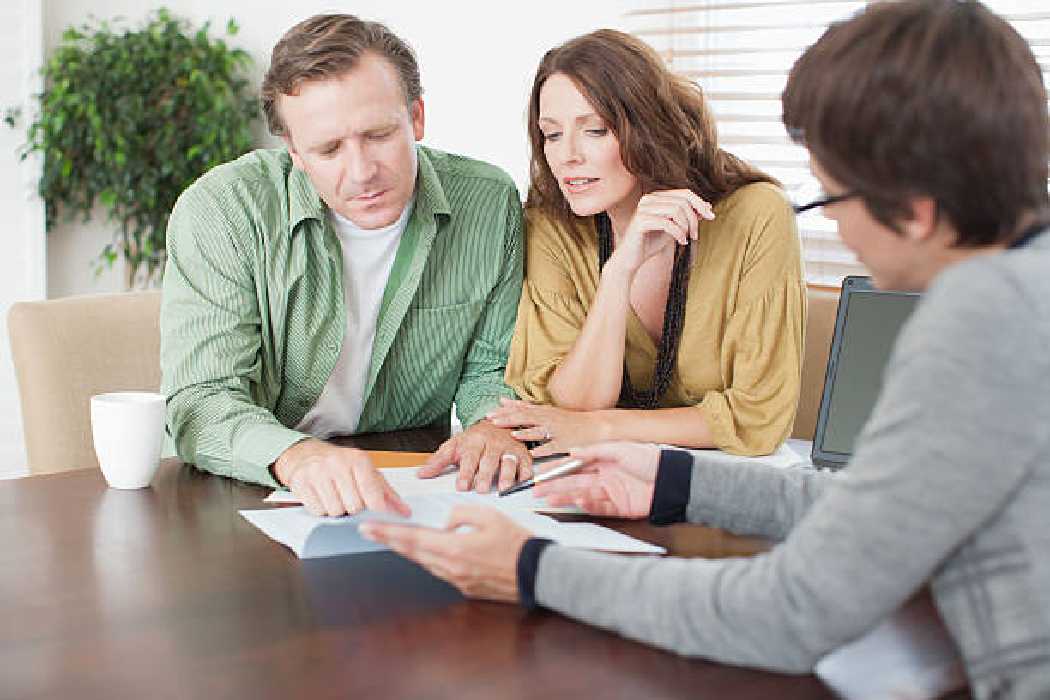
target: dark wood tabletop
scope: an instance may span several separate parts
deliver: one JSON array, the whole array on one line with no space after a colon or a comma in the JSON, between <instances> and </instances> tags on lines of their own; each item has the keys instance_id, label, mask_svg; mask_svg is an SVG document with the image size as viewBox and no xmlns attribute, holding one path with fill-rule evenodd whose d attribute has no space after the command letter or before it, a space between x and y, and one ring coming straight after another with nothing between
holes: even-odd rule
<instances>
[{"instance_id":1,"label":"dark wood tabletop","mask_svg":"<svg viewBox=\"0 0 1050 700\"><path fill-rule=\"evenodd\" d=\"M469 601L410 562L388 552L303 561L240 518L237 509L260 508L268 489L208 475L172 459L164 461L150 488L132 491L110 490L95 469L0 482L0 695L4 698L510 698L826 698L835 696L814 676L792 677L681 658L548 613L527 614L513 606ZM636 523L626 530L669 547L674 553L725 556L755 552L762 543L691 525L659 529ZM424 432L354 440L369 449L431 450L435 435Z\"/></svg>"}]
</instances>

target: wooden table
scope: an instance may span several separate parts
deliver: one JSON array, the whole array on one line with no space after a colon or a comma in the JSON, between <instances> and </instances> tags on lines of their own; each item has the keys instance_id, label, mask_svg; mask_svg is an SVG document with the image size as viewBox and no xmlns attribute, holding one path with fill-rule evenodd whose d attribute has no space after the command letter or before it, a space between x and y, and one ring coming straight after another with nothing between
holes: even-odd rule
<instances>
[{"instance_id":1,"label":"wooden table","mask_svg":"<svg viewBox=\"0 0 1050 700\"><path fill-rule=\"evenodd\" d=\"M814 676L792 677L684 659L551 614L527 614L512 606L466 601L452 588L390 552L304 561L260 533L237 514L238 509L259 507L267 489L209 475L167 459L149 489L126 491L108 490L99 472L92 469L0 482L0 697L5 698L485 698L828 698L834 695ZM722 556L757 551L760 543L706 528L683 526L661 529L634 523L624 530L669 547L674 553ZM414 432L354 440L366 448L434 449L435 434Z\"/></svg>"}]
</instances>

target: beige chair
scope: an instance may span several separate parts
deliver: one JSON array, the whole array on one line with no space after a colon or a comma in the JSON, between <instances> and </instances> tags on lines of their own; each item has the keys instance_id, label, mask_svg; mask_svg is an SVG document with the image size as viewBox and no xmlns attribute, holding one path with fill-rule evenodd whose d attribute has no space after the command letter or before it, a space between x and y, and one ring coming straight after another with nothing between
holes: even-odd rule
<instances>
[{"instance_id":1,"label":"beige chair","mask_svg":"<svg viewBox=\"0 0 1050 700\"><path fill-rule=\"evenodd\" d=\"M798 409L791 437L812 440L814 436L823 389L825 374L835 323L839 292L830 290L810 289L807 294L808 310L805 337L805 355L803 363L801 389Z\"/></svg>"},{"instance_id":2,"label":"beige chair","mask_svg":"<svg viewBox=\"0 0 1050 700\"><path fill-rule=\"evenodd\" d=\"M8 316L8 326L20 395L29 471L34 474L97 466L90 429L89 399L93 394L124 390L157 391L160 385L159 328L160 291L83 296L48 301L18 303L11 307Z\"/></svg>"}]
</instances>

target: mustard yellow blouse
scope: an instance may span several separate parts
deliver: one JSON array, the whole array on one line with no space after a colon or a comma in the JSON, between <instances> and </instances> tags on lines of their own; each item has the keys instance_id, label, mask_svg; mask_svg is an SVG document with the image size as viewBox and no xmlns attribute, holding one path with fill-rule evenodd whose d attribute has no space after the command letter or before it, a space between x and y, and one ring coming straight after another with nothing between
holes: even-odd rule
<instances>
[{"instance_id":1,"label":"mustard yellow blouse","mask_svg":"<svg viewBox=\"0 0 1050 700\"><path fill-rule=\"evenodd\" d=\"M751 455L771 453L790 433L799 397L805 318L805 288L799 238L792 210L780 190L769 183L744 186L715 206L716 220L702 222L690 276L683 331L673 380L660 407L696 406L703 414L717 448L733 453ZM573 346L595 297L599 280L597 235L593 218L584 219L573 232L537 211L526 211L526 276L505 381L524 399L540 403L553 403L547 387L549 379ZM639 390L651 387L658 348L632 310L628 314L625 360L632 385Z\"/></svg>"}]
</instances>

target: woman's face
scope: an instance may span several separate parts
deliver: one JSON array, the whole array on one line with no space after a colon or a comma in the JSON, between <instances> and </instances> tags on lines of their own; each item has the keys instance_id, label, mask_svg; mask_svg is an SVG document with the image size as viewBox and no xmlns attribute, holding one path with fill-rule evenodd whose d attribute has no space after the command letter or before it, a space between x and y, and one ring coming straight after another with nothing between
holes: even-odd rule
<instances>
[{"instance_id":1,"label":"woman's face","mask_svg":"<svg viewBox=\"0 0 1050 700\"><path fill-rule=\"evenodd\" d=\"M625 167L620 156L620 145L616 136L568 76L557 72L545 81L540 91L538 125L544 137L544 153L550 169L573 212L578 216L589 216L604 212L614 215L620 211L633 212L641 195L640 182Z\"/></svg>"}]
</instances>

